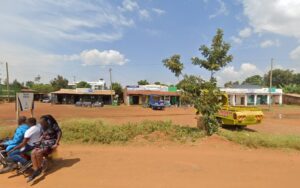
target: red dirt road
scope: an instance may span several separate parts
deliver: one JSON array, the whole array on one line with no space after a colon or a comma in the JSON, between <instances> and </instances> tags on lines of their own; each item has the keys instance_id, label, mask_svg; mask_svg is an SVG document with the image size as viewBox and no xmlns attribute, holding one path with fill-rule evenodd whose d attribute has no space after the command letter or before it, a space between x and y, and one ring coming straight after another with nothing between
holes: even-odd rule
<instances>
[{"instance_id":1,"label":"red dirt road","mask_svg":"<svg viewBox=\"0 0 300 188\"><path fill-rule=\"evenodd\" d=\"M195 111L193 108L168 108L163 111L154 111L148 108L144 108L139 106L131 106L133 107L121 106L116 107L108 106L101 108L87 108L75 107L72 105L55 105L39 103L36 103L35 117L36 115L38 117L43 114L51 114L60 120L74 118L98 118L108 122L119 124L130 122L137 122L145 120L170 120L177 124L183 125L196 126ZM276 134L296 134L300 135L300 106L289 106L279 107L272 107L271 111L264 110L265 118L262 124L249 126L247 126L255 131ZM14 103L8 104L0 104L0 125L11 125L15 124L15 118ZM29 115L26 112L22 114Z\"/></svg>"},{"instance_id":2,"label":"red dirt road","mask_svg":"<svg viewBox=\"0 0 300 188\"><path fill-rule=\"evenodd\" d=\"M32 187L43 188L66 188L70 187L75 188L87 187L92 188L104 187L145 188L208 187L237 188L270 187L274 188L289 187L299 187L300 161L300 152L265 149L249 149L215 137L211 137L193 145L182 145L160 142L150 145L140 142L136 142L125 146L81 145L62 145L59 149L59 155L61 159L56 160L49 171L34 182ZM136 122L146 120L171 120L175 123L183 125L196 126L196 121L193 108L171 108L164 111L156 111L139 107L107 107L99 109L81 108L66 105L52 106L48 104L37 103L35 114L37 116L50 113L60 120L72 118L99 118L109 122L120 124L127 122ZM274 107L271 112L265 110L265 118L262 124L248 127L256 131L277 134L300 134L300 107ZM23 176L14 177L14 173L0 174L0 187L9 188L18 188L31 187ZM15 124L14 104L0 104L0 125L11 125Z\"/></svg>"},{"instance_id":3,"label":"red dirt road","mask_svg":"<svg viewBox=\"0 0 300 188\"><path fill-rule=\"evenodd\" d=\"M84 187L95 188L101 187L110 188L124 187L125 188L180 188L184 187L237 188L263 188L270 187L274 188L291 187L299 187L300 161L300 156L299 152L293 151L285 151L262 149L248 149L220 139L215 136L192 146L186 145L159 146L155 145L121 146L91 146L65 145L60 147L59 154L63 159L56 161L46 175L39 178L33 183L33 187L42 188L80 188ZM14 173L10 173L0 175L1 187L10 188L20 188L31 187L23 176L13 177Z\"/></svg>"}]
</instances>

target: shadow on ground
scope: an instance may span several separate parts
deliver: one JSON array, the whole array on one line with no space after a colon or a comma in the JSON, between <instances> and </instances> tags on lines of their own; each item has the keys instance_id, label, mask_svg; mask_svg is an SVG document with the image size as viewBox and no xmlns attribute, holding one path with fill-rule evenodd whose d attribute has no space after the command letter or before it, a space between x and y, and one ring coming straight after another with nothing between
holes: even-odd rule
<instances>
[{"instance_id":1,"label":"shadow on ground","mask_svg":"<svg viewBox=\"0 0 300 188\"><path fill-rule=\"evenodd\" d=\"M67 168L72 167L72 166L80 161L80 158L76 158L72 159L56 159L50 162L49 165L48 169L44 172L42 176L35 180L32 185L38 184L38 183L46 178L46 176L51 174L63 168Z\"/></svg>"},{"instance_id":2,"label":"shadow on ground","mask_svg":"<svg viewBox=\"0 0 300 188\"><path fill-rule=\"evenodd\" d=\"M222 125L222 128L227 130L234 131L238 131L236 132L241 131L256 132L258 132L256 130L246 127L237 126L229 125Z\"/></svg>"}]
</instances>

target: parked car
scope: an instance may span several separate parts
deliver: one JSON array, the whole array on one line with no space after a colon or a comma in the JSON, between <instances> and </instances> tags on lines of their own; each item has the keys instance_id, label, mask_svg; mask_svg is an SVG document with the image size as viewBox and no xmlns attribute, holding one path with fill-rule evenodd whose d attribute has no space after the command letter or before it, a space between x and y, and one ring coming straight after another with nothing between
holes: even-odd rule
<instances>
[{"instance_id":1,"label":"parked car","mask_svg":"<svg viewBox=\"0 0 300 188\"><path fill-rule=\"evenodd\" d=\"M92 102L82 102L82 106L85 107L92 107Z\"/></svg>"},{"instance_id":2,"label":"parked car","mask_svg":"<svg viewBox=\"0 0 300 188\"><path fill-rule=\"evenodd\" d=\"M42 101L42 103L50 103L51 101L51 99L49 98L44 98Z\"/></svg>"},{"instance_id":3,"label":"parked car","mask_svg":"<svg viewBox=\"0 0 300 188\"><path fill-rule=\"evenodd\" d=\"M75 106L82 106L82 102L78 101L75 103Z\"/></svg>"},{"instance_id":4,"label":"parked car","mask_svg":"<svg viewBox=\"0 0 300 188\"><path fill-rule=\"evenodd\" d=\"M104 106L103 102L96 102L92 104L92 107L103 107Z\"/></svg>"}]
</instances>

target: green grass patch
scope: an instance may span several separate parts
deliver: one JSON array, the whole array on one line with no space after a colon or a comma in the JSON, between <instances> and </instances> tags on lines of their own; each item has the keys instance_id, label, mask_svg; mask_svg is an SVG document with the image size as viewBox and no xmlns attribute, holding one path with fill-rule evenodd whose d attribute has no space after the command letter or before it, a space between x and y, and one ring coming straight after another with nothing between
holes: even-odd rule
<instances>
[{"instance_id":1,"label":"green grass patch","mask_svg":"<svg viewBox=\"0 0 300 188\"><path fill-rule=\"evenodd\" d=\"M300 150L300 136L294 135L274 135L261 133L245 131L246 130L238 131L220 130L218 134L222 136L230 141L243 145L254 148L264 147L271 148L280 148L293 149Z\"/></svg>"},{"instance_id":2,"label":"green grass patch","mask_svg":"<svg viewBox=\"0 0 300 188\"><path fill-rule=\"evenodd\" d=\"M173 125L172 122L158 121L146 121L139 123L130 123L122 125L111 125L104 123L99 120L75 119L62 122L61 126L63 133L63 141L67 142L76 143L99 143L103 144L120 143L125 143L132 140L138 136L142 136L146 139L151 137L153 139L150 135L153 133L157 133L162 134L166 138L171 141L184 142L193 142L200 138L205 136L204 132L196 128L184 127L177 125Z\"/></svg>"}]
</instances>

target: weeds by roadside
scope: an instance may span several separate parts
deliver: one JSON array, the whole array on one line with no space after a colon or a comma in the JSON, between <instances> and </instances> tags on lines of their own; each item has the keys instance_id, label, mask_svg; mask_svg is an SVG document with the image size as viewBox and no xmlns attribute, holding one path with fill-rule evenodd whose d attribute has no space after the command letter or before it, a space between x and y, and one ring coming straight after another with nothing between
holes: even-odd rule
<instances>
[{"instance_id":1,"label":"weeds by roadside","mask_svg":"<svg viewBox=\"0 0 300 188\"><path fill-rule=\"evenodd\" d=\"M274 135L261 133L253 132L249 132L244 130L240 131L239 131L220 130L218 134L223 137L229 140L230 141L249 147L257 148L261 147L274 148L283 148L300 150L300 136L294 135Z\"/></svg>"},{"instance_id":2,"label":"weeds by roadside","mask_svg":"<svg viewBox=\"0 0 300 188\"><path fill-rule=\"evenodd\" d=\"M156 132L162 133L166 138L172 141L182 142L195 141L200 138L205 136L204 132L196 128L184 127L177 125L173 125L172 122L156 121L146 121L139 123L130 123L119 126L117 125L110 125L106 124L99 120L76 119L62 122L61 126L63 131L63 141L67 142L84 143L99 143L103 144L120 143L124 143L132 140L136 137L142 135L147 139L147 135Z\"/></svg>"},{"instance_id":3,"label":"weeds by roadside","mask_svg":"<svg viewBox=\"0 0 300 188\"><path fill-rule=\"evenodd\" d=\"M103 121L95 119L73 119L70 120L59 122L63 132L63 142L68 143L82 143L105 144L126 143L131 141L138 137L142 137L146 140L152 141L159 140L161 135L168 140L181 143L198 141L197 140L206 136L205 132L197 128L186 127L175 125L169 121L146 121L138 123L129 123L122 125L111 125L103 122ZM274 148L283 148L300 150L300 135L276 135L254 132L250 132L245 130L237 131L232 131L221 128L218 134L228 140L248 147L257 148L261 147ZM12 137L15 127L0 127L0 138Z\"/></svg>"},{"instance_id":4,"label":"weeds by roadside","mask_svg":"<svg viewBox=\"0 0 300 188\"><path fill-rule=\"evenodd\" d=\"M9 137L9 138L13 136L15 128L16 127L0 127L0 139L4 139Z\"/></svg>"}]
</instances>

